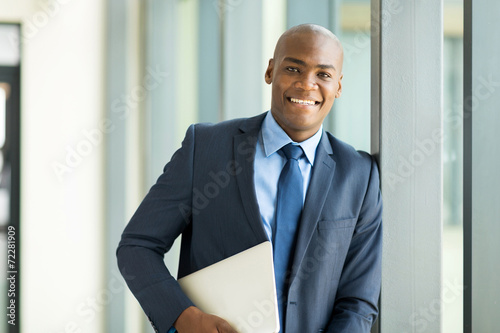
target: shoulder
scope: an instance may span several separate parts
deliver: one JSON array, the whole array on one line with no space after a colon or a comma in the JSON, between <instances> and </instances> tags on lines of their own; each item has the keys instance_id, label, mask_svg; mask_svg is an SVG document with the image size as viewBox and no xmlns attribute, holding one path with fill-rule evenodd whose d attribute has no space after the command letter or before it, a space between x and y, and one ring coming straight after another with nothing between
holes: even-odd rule
<instances>
[{"instance_id":1,"label":"shoulder","mask_svg":"<svg viewBox=\"0 0 500 333\"><path fill-rule=\"evenodd\" d=\"M237 118L239 119L234 119L222 121L217 123L212 123L208 122L202 123L198 123L193 125L197 131L204 132L224 131L227 130L236 129L240 127L248 118Z\"/></svg>"},{"instance_id":2,"label":"shoulder","mask_svg":"<svg viewBox=\"0 0 500 333\"><path fill-rule=\"evenodd\" d=\"M249 153L255 146L256 139L261 127L262 122L266 113L250 118L242 118L224 121L217 123L199 123L191 125L187 130L182 146L186 149L192 152L195 159L214 160L214 156L231 158L235 142L244 138L245 145L241 147L250 149ZM247 134L243 138L242 134Z\"/></svg>"},{"instance_id":3,"label":"shoulder","mask_svg":"<svg viewBox=\"0 0 500 333\"><path fill-rule=\"evenodd\" d=\"M374 160L373 156L366 152L361 150L357 150L353 147L347 143L340 140L328 132L325 132L332 149L332 158L336 161L337 165L345 166L343 167L360 171L365 170L370 171L373 166L375 160Z\"/></svg>"},{"instance_id":4,"label":"shoulder","mask_svg":"<svg viewBox=\"0 0 500 333\"><path fill-rule=\"evenodd\" d=\"M191 125L188 130L195 138L196 142L202 141L206 142L206 141L210 142L214 140L219 141L231 138L239 134L246 132L259 132L262 122L265 117L266 113L264 113L253 117L245 118L240 118L222 121L217 123L199 123Z\"/></svg>"},{"instance_id":5,"label":"shoulder","mask_svg":"<svg viewBox=\"0 0 500 333\"><path fill-rule=\"evenodd\" d=\"M378 203L380 192L380 182L378 166L374 156L364 151L357 150L350 145L336 138L328 132L327 137L332 149L331 157L335 162L335 173L334 178L340 183L348 184L349 189L366 198L368 193L370 198L372 198L374 203Z\"/></svg>"}]
</instances>

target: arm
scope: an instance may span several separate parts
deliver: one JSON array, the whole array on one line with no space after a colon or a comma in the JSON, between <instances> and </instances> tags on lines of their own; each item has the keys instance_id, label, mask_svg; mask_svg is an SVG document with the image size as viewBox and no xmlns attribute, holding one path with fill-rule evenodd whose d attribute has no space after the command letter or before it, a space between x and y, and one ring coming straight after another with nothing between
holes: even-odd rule
<instances>
[{"instance_id":1,"label":"arm","mask_svg":"<svg viewBox=\"0 0 500 333\"><path fill-rule=\"evenodd\" d=\"M370 332L371 327L378 314L378 300L380 292L381 278L382 234L382 201L380 193L378 168L372 157L370 179L353 236L345 262L340 280L331 321L327 331L338 333L344 332L355 333Z\"/></svg>"},{"instance_id":2,"label":"arm","mask_svg":"<svg viewBox=\"0 0 500 333\"><path fill-rule=\"evenodd\" d=\"M190 300L182 291L178 283L165 266L163 259L164 255L171 247L175 240L191 222L190 215L186 210L192 206L192 186L195 127L191 126L187 132L181 148L174 154L171 160L164 168L164 172L150 190L125 229L117 250L118 266L130 289L141 305L156 331L167 332L174 322L180 333L198 331L202 331L189 325L202 325L206 328L214 327L220 327L226 322L217 317L208 315L195 308ZM219 332L234 332L226 329Z\"/></svg>"}]
</instances>

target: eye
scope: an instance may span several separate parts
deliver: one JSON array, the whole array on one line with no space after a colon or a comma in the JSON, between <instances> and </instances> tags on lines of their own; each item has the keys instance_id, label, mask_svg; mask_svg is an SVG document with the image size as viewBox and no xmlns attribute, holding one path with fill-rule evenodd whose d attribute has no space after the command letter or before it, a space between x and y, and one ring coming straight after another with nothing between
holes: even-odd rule
<instances>
[{"instance_id":1,"label":"eye","mask_svg":"<svg viewBox=\"0 0 500 333\"><path fill-rule=\"evenodd\" d=\"M331 78L332 76L331 77L330 73L325 72L322 72L318 73L318 77L319 76L323 78Z\"/></svg>"},{"instance_id":2,"label":"eye","mask_svg":"<svg viewBox=\"0 0 500 333\"><path fill-rule=\"evenodd\" d=\"M298 72L298 68L294 67L291 67L289 66L285 68L286 71L291 72Z\"/></svg>"}]
</instances>

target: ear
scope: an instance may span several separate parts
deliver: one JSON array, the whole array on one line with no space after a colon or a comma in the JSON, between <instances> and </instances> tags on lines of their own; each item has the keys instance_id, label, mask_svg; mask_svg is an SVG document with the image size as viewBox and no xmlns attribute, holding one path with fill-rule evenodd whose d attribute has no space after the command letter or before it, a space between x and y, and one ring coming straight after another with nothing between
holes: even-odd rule
<instances>
[{"instance_id":1,"label":"ear","mask_svg":"<svg viewBox=\"0 0 500 333\"><path fill-rule=\"evenodd\" d=\"M342 85L343 73L341 73L341 74L338 81L338 89L336 93L335 98L339 98L341 96L342 92Z\"/></svg>"},{"instance_id":2,"label":"ear","mask_svg":"<svg viewBox=\"0 0 500 333\"><path fill-rule=\"evenodd\" d=\"M274 59L271 58L269 61L268 66L265 73L265 81L267 84L271 84L273 79L274 60Z\"/></svg>"}]
</instances>

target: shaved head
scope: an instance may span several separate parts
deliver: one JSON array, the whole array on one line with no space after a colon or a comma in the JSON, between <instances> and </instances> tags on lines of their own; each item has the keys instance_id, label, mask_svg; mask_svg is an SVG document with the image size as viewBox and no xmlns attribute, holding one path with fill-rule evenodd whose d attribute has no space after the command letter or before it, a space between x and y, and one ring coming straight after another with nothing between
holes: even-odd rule
<instances>
[{"instance_id":1,"label":"shaved head","mask_svg":"<svg viewBox=\"0 0 500 333\"><path fill-rule=\"evenodd\" d=\"M314 24L302 24L290 28L283 33L278 40L274 52L273 58L277 59L283 55L283 48L288 40L296 38L300 35L322 35L327 39L334 43L340 54L341 59L343 60L343 48L341 43L337 36L327 29L322 26Z\"/></svg>"}]
</instances>

